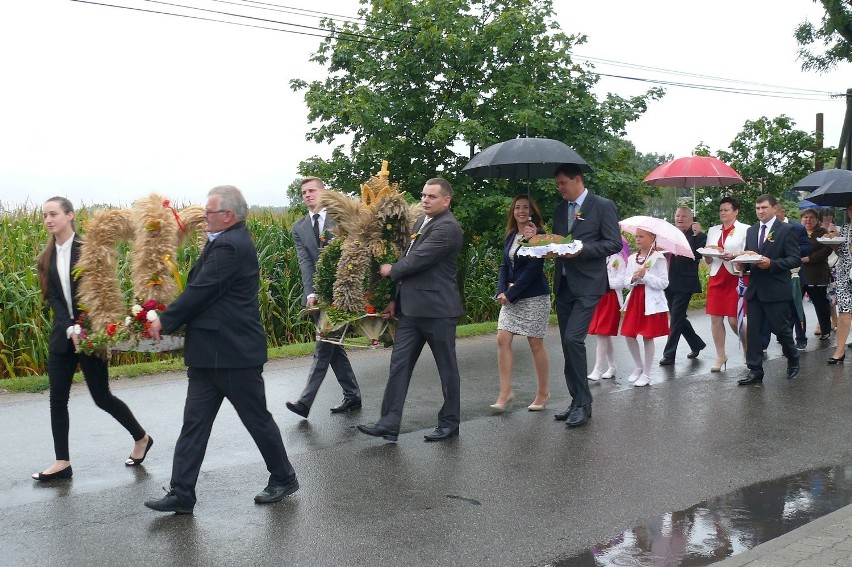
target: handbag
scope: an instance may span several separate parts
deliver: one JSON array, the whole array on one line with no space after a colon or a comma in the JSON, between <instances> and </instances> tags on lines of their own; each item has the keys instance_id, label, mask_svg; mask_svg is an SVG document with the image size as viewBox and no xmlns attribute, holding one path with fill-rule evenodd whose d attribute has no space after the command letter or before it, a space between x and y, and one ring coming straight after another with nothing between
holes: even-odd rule
<instances>
[{"instance_id":1,"label":"handbag","mask_svg":"<svg viewBox=\"0 0 852 567\"><path fill-rule=\"evenodd\" d=\"M838 261L838 257L836 253L833 250L827 258L827 261L829 268L834 268Z\"/></svg>"}]
</instances>

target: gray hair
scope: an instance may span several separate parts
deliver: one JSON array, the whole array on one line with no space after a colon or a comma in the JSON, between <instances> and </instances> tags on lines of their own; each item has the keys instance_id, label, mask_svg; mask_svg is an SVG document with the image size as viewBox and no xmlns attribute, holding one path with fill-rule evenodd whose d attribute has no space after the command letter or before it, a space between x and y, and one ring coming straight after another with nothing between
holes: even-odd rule
<instances>
[{"instance_id":1,"label":"gray hair","mask_svg":"<svg viewBox=\"0 0 852 567\"><path fill-rule=\"evenodd\" d=\"M236 218L240 221L245 220L248 214L248 207L244 197L237 187L230 185L224 185L215 187L209 191L208 196L216 195L220 197L220 207L225 210L231 210Z\"/></svg>"}]
</instances>

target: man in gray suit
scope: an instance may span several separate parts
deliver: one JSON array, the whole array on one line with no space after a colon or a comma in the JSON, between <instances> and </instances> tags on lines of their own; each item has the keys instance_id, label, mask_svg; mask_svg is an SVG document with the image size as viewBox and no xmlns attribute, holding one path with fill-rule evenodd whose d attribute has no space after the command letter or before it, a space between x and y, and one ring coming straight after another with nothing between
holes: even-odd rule
<instances>
[{"instance_id":1,"label":"man in gray suit","mask_svg":"<svg viewBox=\"0 0 852 567\"><path fill-rule=\"evenodd\" d=\"M334 226L334 220L326 216L326 210L320 203L320 198L325 189L323 181L315 177L307 177L301 181L301 193L304 201L309 210L309 214L292 225L292 233L297 253L303 286L302 304L311 307L316 304L318 298L314 292L313 281L320 250L331 236L328 230ZM285 403L287 408L303 418L307 418L314 400L330 365L343 390L344 396L342 403L330 409L332 413L341 413L361 409L362 405L360 390L351 365L345 350L342 346L322 341L317 341L307 383L298 401Z\"/></svg>"},{"instance_id":2,"label":"man in gray suit","mask_svg":"<svg viewBox=\"0 0 852 567\"><path fill-rule=\"evenodd\" d=\"M397 282L395 301L384 311L390 315L398 314L398 323L390 365L388 382L384 394L379 421L371 425L357 425L358 430L366 434L392 441L397 440L404 405L414 366L422 351L424 344L428 343L433 354L441 381L444 403L438 415L438 424L434 431L424 437L426 441L442 441L458 435L460 419L460 381L455 348L457 318L464 312L457 282L457 260L462 244L462 230L449 208L452 196L452 187L445 179L434 178L427 181L421 193L421 201L424 213L415 223L412 239L402 258L394 264L382 264L380 274Z\"/></svg>"},{"instance_id":3,"label":"man in gray suit","mask_svg":"<svg viewBox=\"0 0 852 567\"><path fill-rule=\"evenodd\" d=\"M621 237L614 202L595 195L585 189L583 172L575 164L565 164L558 167L554 177L559 192L563 200L556 206L553 219L555 234L570 235L583 243L581 251L569 257L556 258L555 263L554 286L556 297L556 308L564 358L564 374L572 401L568 410L554 416L557 421L565 421L568 427L580 427L590 420L592 398L587 379L587 359L585 342L589 326L599 300L608 289L606 258L621 250Z\"/></svg>"}]
</instances>

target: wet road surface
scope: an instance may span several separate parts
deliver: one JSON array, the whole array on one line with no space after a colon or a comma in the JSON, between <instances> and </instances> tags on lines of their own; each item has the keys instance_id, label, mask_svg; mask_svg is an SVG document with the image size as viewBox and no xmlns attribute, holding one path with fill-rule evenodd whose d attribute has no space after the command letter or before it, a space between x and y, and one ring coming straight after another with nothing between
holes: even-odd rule
<instances>
[{"instance_id":1,"label":"wet road surface","mask_svg":"<svg viewBox=\"0 0 852 567\"><path fill-rule=\"evenodd\" d=\"M170 477L172 451L180 428L185 388L183 373L116 382L114 389L156 441L142 468L123 467L132 440L116 422L95 407L84 386L74 386L71 403L71 450L75 476L71 482L35 483L28 476L52 463L47 394L0 396L0 560L2 565L115 565L120 563L210 565L553 565L651 519L757 483L812 469L852 463L849 441L852 410L852 365L826 366L830 351L812 337L802 360L802 376L792 382L784 379L785 362L776 343L770 346L763 386L738 387L735 380L746 372L730 333L728 372L709 374L714 355L710 346L696 362L684 359L689 347L682 343L675 367L655 367L650 388L632 388L625 379L632 366L619 338L619 379L593 384L594 416L588 427L570 431L551 417L568 406L557 328L548 334L552 398L545 412L526 412L534 396L535 382L526 340L515 340L515 382L518 401L511 411L495 416L488 407L497 393L495 338L491 336L460 340L458 346L462 385L462 434L451 442L426 444L421 436L435 426L441 387L427 347L414 374L398 445L360 435L353 425L376 421L391 351L352 351L351 358L365 397L362 412L332 416L327 409L340 401L340 388L329 375L306 422L284 409L285 400L295 400L304 383L310 359L271 362L266 368L267 397L300 480L301 490L281 503L263 507L251 502L268 477L259 454L229 404L224 404L215 425L197 488L199 499L194 516L161 515L142 506L143 500L160 496ZM689 316L709 343L709 318L697 313ZM589 338L589 355L593 358L594 340ZM658 359L664 343L657 339Z\"/></svg>"}]
</instances>

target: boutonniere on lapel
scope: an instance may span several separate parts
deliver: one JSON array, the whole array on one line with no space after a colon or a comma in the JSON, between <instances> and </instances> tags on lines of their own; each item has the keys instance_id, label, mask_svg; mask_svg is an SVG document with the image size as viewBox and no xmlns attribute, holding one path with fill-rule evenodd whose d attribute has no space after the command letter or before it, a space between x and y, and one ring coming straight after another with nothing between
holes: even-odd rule
<instances>
[{"instance_id":1,"label":"boutonniere on lapel","mask_svg":"<svg viewBox=\"0 0 852 567\"><path fill-rule=\"evenodd\" d=\"M421 230L418 230L418 232L414 233L413 232L410 236L412 242L416 241L417 238L422 234Z\"/></svg>"},{"instance_id":2,"label":"boutonniere on lapel","mask_svg":"<svg viewBox=\"0 0 852 567\"><path fill-rule=\"evenodd\" d=\"M574 217L574 221L581 221L585 220L582 215L583 214L582 210L577 210L575 213Z\"/></svg>"},{"instance_id":3,"label":"boutonniere on lapel","mask_svg":"<svg viewBox=\"0 0 852 567\"><path fill-rule=\"evenodd\" d=\"M652 265L652 261L653 260L649 259L644 263L644 266L646 269L651 267Z\"/></svg>"},{"instance_id":4,"label":"boutonniere on lapel","mask_svg":"<svg viewBox=\"0 0 852 567\"><path fill-rule=\"evenodd\" d=\"M613 268L618 269L620 265L620 261L618 259L614 259L611 264Z\"/></svg>"},{"instance_id":5,"label":"boutonniere on lapel","mask_svg":"<svg viewBox=\"0 0 852 567\"><path fill-rule=\"evenodd\" d=\"M765 238L765 242L771 243L774 242L774 231L770 231L769 234L767 234Z\"/></svg>"},{"instance_id":6,"label":"boutonniere on lapel","mask_svg":"<svg viewBox=\"0 0 852 567\"><path fill-rule=\"evenodd\" d=\"M334 239L334 235L327 230L323 230L320 234L319 238L320 242L320 246L323 247L327 245L331 241Z\"/></svg>"}]
</instances>

